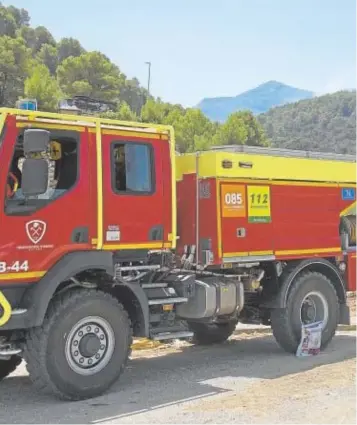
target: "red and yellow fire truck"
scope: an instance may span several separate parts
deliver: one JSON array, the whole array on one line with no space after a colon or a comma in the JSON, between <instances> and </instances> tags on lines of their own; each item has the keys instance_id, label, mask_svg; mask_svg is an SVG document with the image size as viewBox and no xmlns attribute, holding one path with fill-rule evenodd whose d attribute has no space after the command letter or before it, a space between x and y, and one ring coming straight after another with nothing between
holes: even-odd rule
<instances>
[{"instance_id":1,"label":"red and yellow fire truck","mask_svg":"<svg viewBox=\"0 0 357 425\"><path fill-rule=\"evenodd\" d=\"M220 147L209 151L182 155L176 154L173 128L166 126L125 122L89 117L0 108L0 378L6 377L25 359L30 376L37 387L67 399L83 399L101 394L117 380L128 359L133 337L145 337L161 341L188 337L195 344L223 343L233 333L238 322L270 325L278 343L288 352L294 353L299 345L302 325L322 321L322 348L330 342L339 324L350 323L346 292L356 290L356 161L349 156L252 147Z\"/></svg>"}]
</instances>

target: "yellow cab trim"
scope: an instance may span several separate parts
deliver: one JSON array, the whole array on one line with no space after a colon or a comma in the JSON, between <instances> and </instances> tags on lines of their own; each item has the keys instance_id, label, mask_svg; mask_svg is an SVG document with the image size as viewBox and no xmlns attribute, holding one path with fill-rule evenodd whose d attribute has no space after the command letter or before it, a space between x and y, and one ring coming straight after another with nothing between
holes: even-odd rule
<instances>
[{"instance_id":1,"label":"yellow cab trim","mask_svg":"<svg viewBox=\"0 0 357 425\"><path fill-rule=\"evenodd\" d=\"M109 250L111 251L127 249L127 250L144 249L155 250L153 249L171 248L172 244L170 243L164 242L160 241L162 242L144 243L139 243L127 244L123 243L119 244L104 244L103 247L104 250Z\"/></svg>"},{"instance_id":2,"label":"yellow cab trim","mask_svg":"<svg viewBox=\"0 0 357 425\"><path fill-rule=\"evenodd\" d=\"M309 249L289 250L283 250L275 251L275 255L277 256L292 255L305 255L309 254L334 253L342 252L342 251L341 247L331 247L329 248L319 248Z\"/></svg>"},{"instance_id":3,"label":"yellow cab trim","mask_svg":"<svg viewBox=\"0 0 357 425\"><path fill-rule=\"evenodd\" d=\"M32 127L49 129L60 130L68 130L82 132L85 130L85 127L78 126L69 124L58 124L46 123L27 121L23 121L25 122L17 122L16 125L17 128L28 128Z\"/></svg>"},{"instance_id":4,"label":"yellow cab trim","mask_svg":"<svg viewBox=\"0 0 357 425\"><path fill-rule=\"evenodd\" d=\"M39 278L43 277L46 273L45 271L37 271L35 272L22 272L8 273L4 273L0 274L0 281L20 280L24 279L28 279Z\"/></svg>"}]
</instances>

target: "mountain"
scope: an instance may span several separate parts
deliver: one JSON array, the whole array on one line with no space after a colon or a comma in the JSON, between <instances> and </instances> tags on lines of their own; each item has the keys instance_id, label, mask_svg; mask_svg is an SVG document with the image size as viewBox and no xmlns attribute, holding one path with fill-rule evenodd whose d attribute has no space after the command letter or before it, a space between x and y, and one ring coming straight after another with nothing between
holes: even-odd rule
<instances>
[{"instance_id":1,"label":"mountain","mask_svg":"<svg viewBox=\"0 0 357 425\"><path fill-rule=\"evenodd\" d=\"M226 120L231 113L241 110L249 110L256 114L264 113L273 107L283 105L287 103L295 102L304 99L312 98L314 94L309 91L300 89L275 81L269 81L253 89L247 91L234 97L205 98L199 103L198 108L210 119L221 122Z\"/></svg>"},{"instance_id":2,"label":"mountain","mask_svg":"<svg viewBox=\"0 0 357 425\"><path fill-rule=\"evenodd\" d=\"M348 91L346 90L297 102L283 106L274 108L265 113L258 116L258 120L261 124L267 136L275 147L347 154L356 154L356 91L352 90Z\"/></svg>"}]
</instances>

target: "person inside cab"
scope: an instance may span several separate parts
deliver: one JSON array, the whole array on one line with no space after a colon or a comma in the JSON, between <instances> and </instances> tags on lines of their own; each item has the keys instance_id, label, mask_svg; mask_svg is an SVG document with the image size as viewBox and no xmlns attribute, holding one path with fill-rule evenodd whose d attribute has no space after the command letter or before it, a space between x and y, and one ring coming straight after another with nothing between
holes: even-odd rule
<instances>
[{"instance_id":1,"label":"person inside cab","mask_svg":"<svg viewBox=\"0 0 357 425\"><path fill-rule=\"evenodd\" d=\"M6 190L6 193L7 199L12 199L15 195L19 187L21 187L21 175L22 173L18 166L19 158L22 158L18 156L17 156L13 159L12 164L10 170L8 174Z\"/></svg>"},{"instance_id":2,"label":"person inside cab","mask_svg":"<svg viewBox=\"0 0 357 425\"><path fill-rule=\"evenodd\" d=\"M15 174L14 173L10 171L8 175L7 183L7 187L6 194L7 198L9 199L13 198L19 186L19 181Z\"/></svg>"}]
</instances>

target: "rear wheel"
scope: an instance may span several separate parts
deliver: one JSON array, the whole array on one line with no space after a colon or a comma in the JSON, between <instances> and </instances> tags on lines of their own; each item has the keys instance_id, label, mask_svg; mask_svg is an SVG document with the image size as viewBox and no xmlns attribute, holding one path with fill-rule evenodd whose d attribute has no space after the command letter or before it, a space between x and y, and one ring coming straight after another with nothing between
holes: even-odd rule
<instances>
[{"instance_id":1,"label":"rear wheel","mask_svg":"<svg viewBox=\"0 0 357 425\"><path fill-rule=\"evenodd\" d=\"M194 332L194 336L192 338L192 343L199 345L205 345L216 344L221 343L227 340L233 333L236 327L237 323L236 321L231 321L226 323L214 323L210 324L202 323L193 323L193 322L189 324L190 329Z\"/></svg>"},{"instance_id":2,"label":"rear wheel","mask_svg":"<svg viewBox=\"0 0 357 425\"><path fill-rule=\"evenodd\" d=\"M73 400L85 399L100 395L110 387L118 378L127 362L132 341L132 331L130 321L127 314L122 305L110 295L99 291L80 290L67 292L55 298L49 308L42 326L31 331L28 335L25 356L29 373L34 383L39 389L52 392L62 398Z\"/></svg>"},{"instance_id":3,"label":"rear wheel","mask_svg":"<svg viewBox=\"0 0 357 425\"><path fill-rule=\"evenodd\" d=\"M13 372L15 371L22 361L22 358L18 356L13 356L9 359L5 360L0 360L0 380L4 379L5 378Z\"/></svg>"},{"instance_id":4,"label":"rear wheel","mask_svg":"<svg viewBox=\"0 0 357 425\"><path fill-rule=\"evenodd\" d=\"M315 272L306 272L297 278L288 294L286 308L273 310L271 314L271 324L274 336L279 345L287 352L295 353L300 343L302 325L318 322L322 321L321 349L325 348L334 336L338 325L339 313L339 301L334 287L332 283L325 275Z\"/></svg>"}]
</instances>

